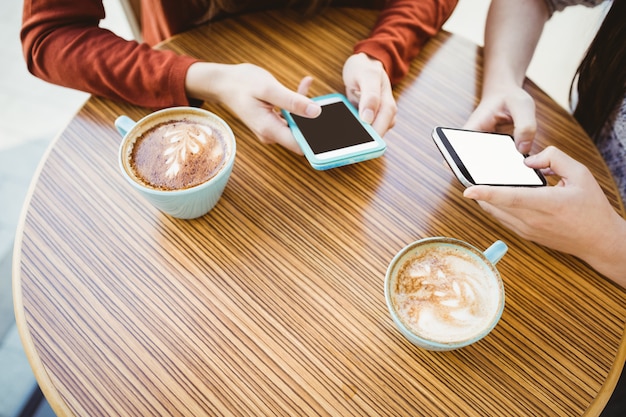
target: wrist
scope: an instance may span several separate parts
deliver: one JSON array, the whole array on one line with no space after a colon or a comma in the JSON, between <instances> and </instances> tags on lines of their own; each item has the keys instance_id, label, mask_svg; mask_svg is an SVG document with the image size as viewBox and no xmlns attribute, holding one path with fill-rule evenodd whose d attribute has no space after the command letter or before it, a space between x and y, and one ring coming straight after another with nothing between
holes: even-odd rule
<instances>
[{"instance_id":1,"label":"wrist","mask_svg":"<svg viewBox=\"0 0 626 417\"><path fill-rule=\"evenodd\" d=\"M483 95L497 94L506 91L517 90L522 88L525 76L524 74L509 65L505 62L501 63L493 62L485 66L482 90Z\"/></svg>"},{"instance_id":2,"label":"wrist","mask_svg":"<svg viewBox=\"0 0 626 417\"><path fill-rule=\"evenodd\" d=\"M509 95L513 92L522 89L522 85L516 82L513 78L497 77L497 79L492 77L490 80L485 80L483 84L482 91L482 97L497 96L504 96Z\"/></svg>"},{"instance_id":3,"label":"wrist","mask_svg":"<svg viewBox=\"0 0 626 417\"><path fill-rule=\"evenodd\" d=\"M210 63L206 62L198 62L191 65L188 69L185 78L185 90L188 97L190 98L213 102L221 102L222 89L220 88L224 82L224 76L227 65L223 64Z\"/></svg>"},{"instance_id":4,"label":"wrist","mask_svg":"<svg viewBox=\"0 0 626 417\"><path fill-rule=\"evenodd\" d=\"M602 243L596 246L595 249L581 256L581 258L591 265L594 269L624 288L626 288L626 220L614 212L614 216L613 226L610 230L610 236L604 236L601 240Z\"/></svg>"}]
</instances>

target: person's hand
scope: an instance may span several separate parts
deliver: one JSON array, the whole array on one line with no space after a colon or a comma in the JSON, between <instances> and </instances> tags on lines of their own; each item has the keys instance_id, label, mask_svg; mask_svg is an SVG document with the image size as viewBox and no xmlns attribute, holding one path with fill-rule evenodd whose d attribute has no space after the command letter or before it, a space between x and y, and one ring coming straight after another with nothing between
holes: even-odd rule
<instances>
[{"instance_id":1,"label":"person's hand","mask_svg":"<svg viewBox=\"0 0 626 417\"><path fill-rule=\"evenodd\" d=\"M560 179L557 185L537 188L517 187L473 186L464 190L464 196L478 201L482 208L492 215L504 225L522 237L563 252L572 254L586 261L594 268L617 281L617 278L626 280L623 271L626 271L626 221L613 209L596 180L586 167L554 147L549 147L537 154L526 158L526 165L541 170L547 175L558 175Z\"/></svg>"},{"instance_id":2,"label":"person's hand","mask_svg":"<svg viewBox=\"0 0 626 417\"><path fill-rule=\"evenodd\" d=\"M358 109L360 118L365 122L371 124L374 129L382 136L395 125L397 106L393 94L390 80L381 62L362 53L350 56L346 61L343 68L343 78L346 90L346 95L349 101Z\"/></svg>"},{"instance_id":3,"label":"person's hand","mask_svg":"<svg viewBox=\"0 0 626 417\"><path fill-rule=\"evenodd\" d=\"M529 154L536 131L535 103L533 99L524 89L515 87L506 91L502 91L483 97L478 105L465 124L464 129L494 132L500 132L512 134L515 140L518 150L523 154Z\"/></svg>"},{"instance_id":4,"label":"person's hand","mask_svg":"<svg viewBox=\"0 0 626 417\"><path fill-rule=\"evenodd\" d=\"M191 97L222 103L229 107L252 131L263 144L277 143L298 154L303 153L278 109L283 109L300 116L313 118L319 116L321 108L318 104L309 98L305 94L312 80L310 77L305 77L300 84L299 90L305 93L295 92L282 85L267 71L255 65L249 64L230 65L209 63L196 63L191 66L187 73L186 84L187 93Z\"/></svg>"}]
</instances>

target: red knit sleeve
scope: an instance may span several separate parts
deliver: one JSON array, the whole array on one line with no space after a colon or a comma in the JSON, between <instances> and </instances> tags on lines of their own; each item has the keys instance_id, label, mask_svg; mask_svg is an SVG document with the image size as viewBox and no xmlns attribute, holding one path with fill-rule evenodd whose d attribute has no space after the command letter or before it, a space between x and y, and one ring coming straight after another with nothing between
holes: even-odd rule
<instances>
[{"instance_id":1,"label":"red knit sleeve","mask_svg":"<svg viewBox=\"0 0 626 417\"><path fill-rule=\"evenodd\" d=\"M399 82L407 73L411 61L419 52L428 39L437 33L456 7L457 0L390 0L381 13L373 30L368 38L356 44L354 48L355 53L363 52L372 57L382 62L393 84Z\"/></svg>"},{"instance_id":2,"label":"red knit sleeve","mask_svg":"<svg viewBox=\"0 0 626 417\"><path fill-rule=\"evenodd\" d=\"M21 36L24 54L29 71L36 76L49 82L101 96L151 108L160 108L178 105L189 105L189 100L185 93L185 77L188 67L197 60L191 57L178 55L172 52L154 50L147 45L125 40L106 30L98 27L99 21L104 18L104 9L101 0L25 0Z\"/></svg>"}]
</instances>

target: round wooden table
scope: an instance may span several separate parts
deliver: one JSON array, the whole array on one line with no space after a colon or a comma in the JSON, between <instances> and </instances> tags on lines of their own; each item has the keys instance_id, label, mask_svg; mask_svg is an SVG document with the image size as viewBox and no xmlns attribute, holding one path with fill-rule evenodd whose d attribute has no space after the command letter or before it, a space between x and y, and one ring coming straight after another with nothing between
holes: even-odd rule
<instances>
[{"instance_id":1,"label":"round wooden table","mask_svg":"<svg viewBox=\"0 0 626 417\"><path fill-rule=\"evenodd\" d=\"M561 415L598 415L613 390L626 356L622 338L626 315L626 292L577 259L518 238L484 213L476 203L461 196L463 188L443 161L429 134L435 125L462 126L477 102L481 83L482 49L462 38L443 32L429 42L395 92L399 108L396 127L385 136L389 150L379 159L322 172L314 171L303 158L276 146L263 146L241 122L222 106L204 105L230 122L239 143L233 175L218 206L203 218L190 221L176 220L158 212L132 190L118 171L117 154L120 138L112 123L120 113L138 119L150 110L94 97L90 99L48 150L25 207L15 249L14 276L15 311L23 344L43 392L57 415L107 416L198 415ZM457 237L483 249L498 238L509 244L509 251L499 264L507 295L503 318L488 337L469 347L449 352L428 352L411 345L395 328L384 301L383 284L386 267L396 252L413 240L438 235ZM307 21L285 11L246 15L206 25L172 39L161 47L224 63L254 62L270 70L284 85L295 87L303 75L314 75L313 96L343 90L340 70L354 43L372 28L377 12L354 9L331 9ZM577 122L530 81L526 88L536 98L539 131L533 152L553 143L590 167L620 214L625 212L606 166Z\"/></svg>"}]
</instances>

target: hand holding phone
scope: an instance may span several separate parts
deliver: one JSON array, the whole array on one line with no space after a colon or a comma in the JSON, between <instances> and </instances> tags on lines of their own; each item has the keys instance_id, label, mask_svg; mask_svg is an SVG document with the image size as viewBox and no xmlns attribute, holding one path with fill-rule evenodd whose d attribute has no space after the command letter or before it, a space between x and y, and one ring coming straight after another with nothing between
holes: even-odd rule
<instances>
[{"instance_id":1,"label":"hand holding phone","mask_svg":"<svg viewBox=\"0 0 626 417\"><path fill-rule=\"evenodd\" d=\"M515 186L537 187L546 185L546 180L538 170L529 167L524 164L525 156L518 151L512 136L504 134L483 132L452 128L437 127L433 130L432 137L446 161L460 182L467 187L474 185Z\"/></svg>"},{"instance_id":2,"label":"hand holding phone","mask_svg":"<svg viewBox=\"0 0 626 417\"><path fill-rule=\"evenodd\" d=\"M312 167L319 170L323 170L363 161L381 156L386 148L385 142L371 126L361 121L356 110L344 95L338 94L331 94L323 96L312 98L322 106L322 113L316 118L311 119L295 115L285 110L281 110L295 138Z\"/></svg>"}]
</instances>

